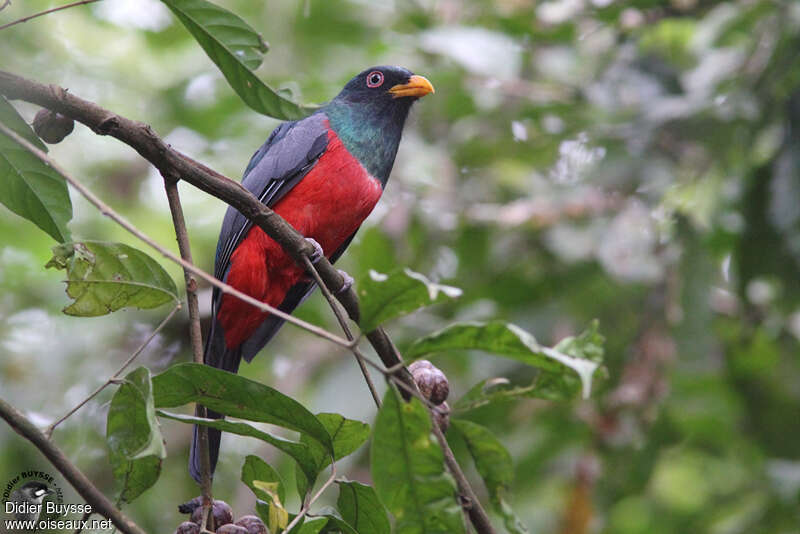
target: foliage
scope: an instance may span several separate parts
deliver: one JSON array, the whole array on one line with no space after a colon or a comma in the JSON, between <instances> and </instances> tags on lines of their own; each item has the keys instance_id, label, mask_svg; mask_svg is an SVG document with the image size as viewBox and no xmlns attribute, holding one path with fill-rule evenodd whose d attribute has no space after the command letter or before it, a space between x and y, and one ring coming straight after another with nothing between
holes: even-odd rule
<instances>
[{"instance_id":1,"label":"foliage","mask_svg":"<svg viewBox=\"0 0 800 534\"><path fill-rule=\"evenodd\" d=\"M4 178L0 186L0 201L8 208L19 215L31 221L58 241L68 241L70 234L66 225L72 217L72 207L66 184L56 171L49 167L34 155L21 147L10 137L0 131L0 174ZM5 98L0 97L0 122L7 127L30 142L34 143L40 150L48 150Z\"/></svg>"},{"instance_id":2,"label":"foliage","mask_svg":"<svg viewBox=\"0 0 800 534\"><path fill-rule=\"evenodd\" d=\"M226 371L195 363L182 363L171 367L153 379L153 396L156 408L178 407L188 403L197 402L221 414L253 421L269 423L300 432L318 442L328 454L333 454L333 443L328 431L317 418L298 402L267 386Z\"/></svg>"},{"instance_id":3,"label":"foliage","mask_svg":"<svg viewBox=\"0 0 800 534\"><path fill-rule=\"evenodd\" d=\"M128 374L114 395L109 408L107 427L107 439L109 450L109 458L115 476L122 486L120 501L130 502L152 486L158 478L162 461L166 456L166 452L155 414L149 369L141 367Z\"/></svg>"},{"instance_id":4,"label":"foliage","mask_svg":"<svg viewBox=\"0 0 800 534\"><path fill-rule=\"evenodd\" d=\"M272 118L307 113L296 102L323 102L367 65L398 63L430 78L438 91L414 107L386 194L338 266L355 275L366 329L384 323L403 355L434 357L451 382L453 418L449 439L462 465L476 464L469 478L485 492L508 531L567 532L567 526L617 534L697 532L770 534L796 531L800 464L798 325L798 114L800 11L794 2L497 1L433 2L219 1L217 9L199 1L116 1L74 8L3 30L4 69L67 88L127 116L148 122L173 145L229 176L239 176L249 157L278 123ZM67 191L63 181L5 136L0 140L0 236L0 318L2 397L50 422L90 392L89 376L109 376L163 316L164 308L120 312L89 320L62 314L61 273L42 269L55 240L139 245ZM395 516L406 500L367 468L383 436L404 432L430 444L424 467L440 466L417 402L406 417L392 389L377 420L355 365L338 350L289 326L242 372L266 406L231 412L244 419L212 422L226 434L214 493L232 495L244 486L233 474L251 452L281 476L287 512L299 510L291 478L305 495L338 444L321 412L340 412L360 434L372 423L370 453L355 439L337 473L374 482L377 499ZM138 226L168 245L174 238L160 178L120 145L80 127L48 153ZM158 481L129 505L128 512L152 533L180 520L169 504L198 493L185 471L188 427L195 417L160 411L167 453ZM106 392L58 427L53 439L110 495L114 468L96 459L115 405ZM208 397L188 385L195 380L223 384L214 374L179 376L189 356L185 317L166 328L140 357L143 365L176 381L175 407ZM196 262L210 269L224 205L181 185ZM295 533L363 528L341 483L337 511L322 506ZM6 428L0 428L0 473L13 473L22 465L47 469L39 456ZM578 373L547 356L551 350L593 367L603 349L602 367L592 373L592 397L581 402ZM16 116L31 122L35 107L0 101L1 122L33 143L37 138ZM324 299L313 296L297 311L303 318L337 331ZM301 417L303 429L264 428L265 413L274 418L275 402ZM52 6L43 0L13 3L0 12L2 23ZM432 284L457 286L460 298L428 293ZM393 485L407 490L416 466L408 463ZM264 495L239 507L271 512ZM397 279L384 292L369 270ZM606 343L591 334L579 335L597 318ZM158 260L173 281L181 278L180 268ZM133 398L133 379L114 391ZM152 380L156 400L162 397L161 374ZM224 389L241 402L238 380ZM147 401L124 408L145 414ZM372 503L365 511L386 514Z\"/></svg>"},{"instance_id":5,"label":"foliage","mask_svg":"<svg viewBox=\"0 0 800 534\"><path fill-rule=\"evenodd\" d=\"M375 534L389 534L391 530L388 517L373 488L355 481L344 481L338 481L339 489L339 494L337 506L341 513L343 519L356 530L360 532L369 532Z\"/></svg>"},{"instance_id":6,"label":"foliage","mask_svg":"<svg viewBox=\"0 0 800 534\"><path fill-rule=\"evenodd\" d=\"M440 533L454 534L465 531L462 513L455 498L456 490L453 480L444 469L442 452L431 433L431 418L423 404L416 398L405 404L393 387L386 394L376 420L370 455L371 470L378 496L395 517L397 534L415 532L427 534Z\"/></svg>"},{"instance_id":7,"label":"foliage","mask_svg":"<svg viewBox=\"0 0 800 534\"><path fill-rule=\"evenodd\" d=\"M364 332L370 332L383 323L394 318L407 314L425 306L440 302L448 298L452 299L461 296L461 290L455 287L434 283L423 275L410 270L406 268L387 274L370 270L369 275L360 282L358 288L358 295L363 302L361 309L360 326Z\"/></svg>"},{"instance_id":8,"label":"foliage","mask_svg":"<svg viewBox=\"0 0 800 534\"><path fill-rule=\"evenodd\" d=\"M260 53L267 52L267 47L260 35L236 15L209 2L202 0L164 0L164 2L189 31L223 73L228 81L243 101L258 112L281 119L296 119L308 114L309 110L303 108L281 96L262 82L252 71L261 64Z\"/></svg>"},{"instance_id":9,"label":"foliage","mask_svg":"<svg viewBox=\"0 0 800 534\"><path fill-rule=\"evenodd\" d=\"M75 301L63 310L68 315L91 317L107 314L126 307L135 307L143 309L155 308L169 302L175 303L178 299L175 284L166 271L154 260L143 252L124 244L91 241L64 243L53 248L53 256L46 266L64 270L67 275L67 295Z\"/></svg>"}]
</instances>

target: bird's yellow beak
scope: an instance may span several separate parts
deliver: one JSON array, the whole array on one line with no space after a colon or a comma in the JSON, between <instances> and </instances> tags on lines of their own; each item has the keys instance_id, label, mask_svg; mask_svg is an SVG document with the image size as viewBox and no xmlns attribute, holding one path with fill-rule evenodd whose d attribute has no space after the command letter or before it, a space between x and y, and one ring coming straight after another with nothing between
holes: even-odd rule
<instances>
[{"instance_id":1,"label":"bird's yellow beak","mask_svg":"<svg viewBox=\"0 0 800 534\"><path fill-rule=\"evenodd\" d=\"M428 79L422 76L416 75L412 75L407 83L394 85L388 91L394 98L409 97L422 97L430 93L435 93L435 89Z\"/></svg>"}]
</instances>

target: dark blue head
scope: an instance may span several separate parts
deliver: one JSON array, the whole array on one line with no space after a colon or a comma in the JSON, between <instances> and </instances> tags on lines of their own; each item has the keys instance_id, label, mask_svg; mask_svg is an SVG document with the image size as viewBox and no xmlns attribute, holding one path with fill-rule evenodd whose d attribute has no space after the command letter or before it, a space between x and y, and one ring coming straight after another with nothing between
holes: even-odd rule
<instances>
[{"instance_id":1,"label":"dark blue head","mask_svg":"<svg viewBox=\"0 0 800 534\"><path fill-rule=\"evenodd\" d=\"M399 144L404 124L411 106L420 97L434 92L434 88L426 78L415 75L406 69L392 66L380 66L367 69L351 79L343 89L323 110L328 117L332 128L347 148L371 174L385 184L391 171Z\"/></svg>"}]
</instances>

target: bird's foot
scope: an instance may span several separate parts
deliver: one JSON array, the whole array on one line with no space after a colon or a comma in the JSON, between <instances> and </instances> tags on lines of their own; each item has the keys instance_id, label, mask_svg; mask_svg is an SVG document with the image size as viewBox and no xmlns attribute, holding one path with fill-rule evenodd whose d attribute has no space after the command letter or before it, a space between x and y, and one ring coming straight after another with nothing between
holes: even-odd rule
<instances>
[{"instance_id":1,"label":"bird's foot","mask_svg":"<svg viewBox=\"0 0 800 534\"><path fill-rule=\"evenodd\" d=\"M343 277L344 281L343 286L337 291L338 295L347 291L352 287L354 283L354 279L346 272L342 270L337 269L338 273Z\"/></svg>"},{"instance_id":2,"label":"bird's foot","mask_svg":"<svg viewBox=\"0 0 800 534\"><path fill-rule=\"evenodd\" d=\"M324 253L321 245L315 240L312 238L308 237L304 239L314 248L314 252L310 255L309 254L309 259L313 265L315 264L323 257Z\"/></svg>"}]
</instances>

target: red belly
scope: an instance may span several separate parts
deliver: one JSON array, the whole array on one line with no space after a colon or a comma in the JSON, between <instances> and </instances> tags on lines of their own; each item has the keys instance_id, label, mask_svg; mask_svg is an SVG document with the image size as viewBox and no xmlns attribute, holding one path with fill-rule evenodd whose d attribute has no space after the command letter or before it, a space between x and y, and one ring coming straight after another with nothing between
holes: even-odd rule
<instances>
[{"instance_id":1,"label":"red belly","mask_svg":"<svg viewBox=\"0 0 800 534\"><path fill-rule=\"evenodd\" d=\"M315 166L297 185L272 208L304 236L313 238L321 245L326 257L330 257L361 224L373 209L382 192L381 186L347 150L333 131L329 129L327 149ZM239 290L277 308L284 299L289 289L306 275L273 239L269 238L259 227L253 227L232 254L227 283ZM236 348L251 335L268 315L230 295L224 295L217 316L224 330L226 343L229 348Z\"/></svg>"}]
</instances>

